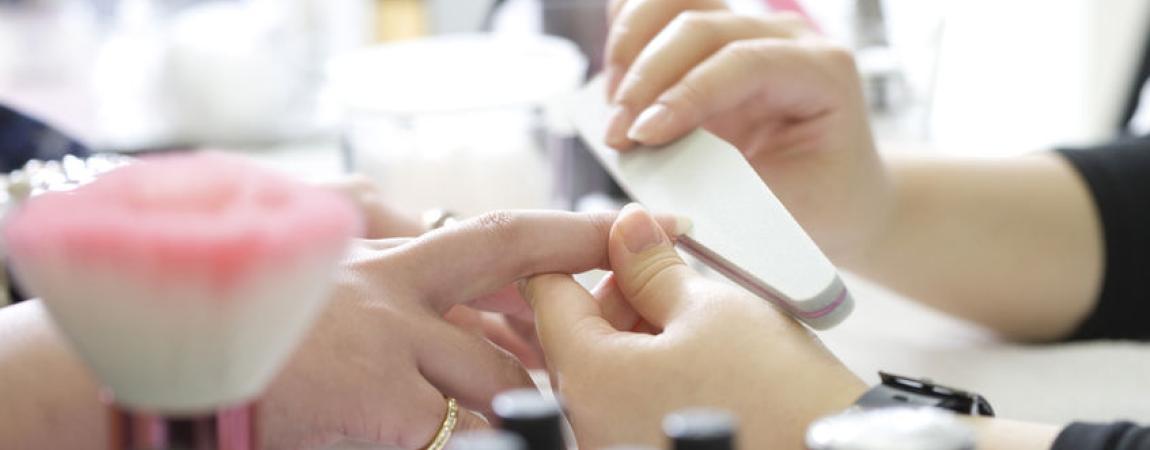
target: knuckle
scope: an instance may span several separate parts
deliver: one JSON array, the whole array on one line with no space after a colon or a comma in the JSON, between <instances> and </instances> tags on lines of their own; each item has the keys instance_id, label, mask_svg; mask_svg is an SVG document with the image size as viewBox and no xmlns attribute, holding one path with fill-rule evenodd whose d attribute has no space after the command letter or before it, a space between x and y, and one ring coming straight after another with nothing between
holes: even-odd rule
<instances>
[{"instance_id":1,"label":"knuckle","mask_svg":"<svg viewBox=\"0 0 1150 450\"><path fill-rule=\"evenodd\" d=\"M629 73L628 79L624 81L619 89L615 102L617 106L632 114L637 115L648 105L649 101L640 98L638 93L631 86L643 83Z\"/></svg>"},{"instance_id":2,"label":"knuckle","mask_svg":"<svg viewBox=\"0 0 1150 450\"><path fill-rule=\"evenodd\" d=\"M600 213L586 215L587 221L592 230L594 236L601 242L606 242L609 238L611 230L618 213L614 212ZM604 268L609 267L609 254L604 250L597 263L597 267Z\"/></svg>"},{"instance_id":3,"label":"knuckle","mask_svg":"<svg viewBox=\"0 0 1150 450\"><path fill-rule=\"evenodd\" d=\"M833 67L840 70L848 70L852 72L856 70L856 63L853 53L848 49L839 45L824 44L819 46L816 51L819 58L825 61Z\"/></svg>"},{"instance_id":4,"label":"knuckle","mask_svg":"<svg viewBox=\"0 0 1150 450\"><path fill-rule=\"evenodd\" d=\"M640 48L641 39L630 25L624 21L617 21L610 26L604 56L606 65L626 65L630 63L638 53Z\"/></svg>"},{"instance_id":5,"label":"knuckle","mask_svg":"<svg viewBox=\"0 0 1150 450\"><path fill-rule=\"evenodd\" d=\"M682 263L674 252L661 252L651 258L641 262L631 273L632 287L632 296L638 298L650 298L650 296L667 293L657 291L667 288L677 281L672 278Z\"/></svg>"},{"instance_id":6,"label":"knuckle","mask_svg":"<svg viewBox=\"0 0 1150 450\"><path fill-rule=\"evenodd\" d=\"M678 85L675 89L674 95L670 95L661 101L669 108L678 111L697 111L701 109L708 97L700 87L695 83L688 80Z\"/></svg>"},{"instance_id":7,"label":"knuckle","mask_svg":"<svg viewBox=\"0 0 1150 450\"><path fill-rule=\"evenodd\" d=\"M506 251L519 255L517 266L512 268L518 273L522 272L524 267L529 267L535 262L528 257L535 254L527 249L514 250L522 246L518 242L522 233L522 218L512 212L504 211L491 211L478 216L461 226L457 225L455 228L462 228L461 232L474 236L472 251L488 253L480 256L484 264L493 264L500 253Z\"/></svg>"},{"instance_id":8,"label":"knuckle","mask_svg":"<svg viewBox=\"0 0 1150 450\"><path fill-rule=\"evenodd\" d=\"M761 41L755 40L737 40L727 44L720 50L723 56L727 58L743 64L750 63L755 63L761 59L764 48Z\"/></svg>"},{"instance_id":9,"label":"knuckle","mask_svg":"<svg viewBox=\"0 0 1150 450\"><path fill-rule=\"evenodd\" d=\"M508 242L514 239L516 235L517 221L513 214L506 211L493 211L482 214L474 219L474 227L489 238L498 242Z\"/></svg>"},{"instance_id":10,"label":"knuckle","mask_svg":"<svg viewBox=\"0 0 1150 450\"><path fill-rule=\"evenodd\" d=\"M781 28L789 30L795 30L804 29L808 26L806 20L800 15L792 11L785 11L783 12L775 13L769 16L768 20Z\"/></svg>"},{"instance_id":11,"label":"knuckle","mask_svg":"<svg viewBox=\"0 0 1150 450\"><path fill-rule=\"evenodd\" d=\"M714 13L706 11L689 10L680 13L672 22L669 27L673 30L692 35L692 37L699 39L707 40L715 37L720 30L715 21L716 17Z\"/></svg>"},{"instance_id":12,"label":"knuckle","mask_svg":"<svg viewBox=\"0 0 1150 450\"><path fill-rule=\"evenodd\" d=\"M410 412L397 419L400 426L396 429L395 442L399 448L421 448L426 445L432 440L437 429L443 418L440 412L433 412L429 409L422 409L418 412ZM378 442L387 442L383 440Z\"/></svg>"},{"instance_id":13,"label":"knuckle","mask_svg":"<svg viewBox=\"0 0 1150 450\"><path fill-rule=\"evenodd\" d=\"M492 374L494 378L490 395L494 396L500 392L511 389L529 387L533 385L532 380L524 367L514 356L507 352L498 349L492 344L486 342L483 344L491 346L492 350L497 350L491 352L495 369Z\"/></svg>"}]
</instances>

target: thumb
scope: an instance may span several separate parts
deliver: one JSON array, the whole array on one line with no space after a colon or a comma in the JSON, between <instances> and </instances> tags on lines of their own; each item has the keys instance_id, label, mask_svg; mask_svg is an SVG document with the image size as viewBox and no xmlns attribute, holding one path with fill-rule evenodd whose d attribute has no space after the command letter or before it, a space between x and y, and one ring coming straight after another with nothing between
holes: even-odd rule
<instances>
[{"instance_id":1,"label":"thumb","mask_svg":"<svg viewBox=\"0 0 1150 450\"><path fill-rule=\"evenodd\" d=\"M623 295L646 321L660 328L665 328L667 323L679 315L688 305L690 301L683 286L685 281L694 275L680 257L674 248L671 240L648 212L637 204L633 203L626 206L615 221L610 232L609 247L609 257L615 279Z\"/></svg>"}]
</instances>

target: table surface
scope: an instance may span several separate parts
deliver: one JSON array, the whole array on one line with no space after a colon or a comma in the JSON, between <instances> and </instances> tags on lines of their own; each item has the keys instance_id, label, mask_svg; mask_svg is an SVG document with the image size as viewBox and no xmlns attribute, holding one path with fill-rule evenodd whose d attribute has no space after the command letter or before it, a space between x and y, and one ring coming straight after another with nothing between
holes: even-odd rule
<instances>
[{"instance_id":1,"label":"table surface","mask_svg":"<svg viewBox=\"0 0 1150 450\"><path fill-rule=\"evenodd\" d=\"M846 281L856 300L855 313L841 325L820 335L828 347L853 370L869 382L878 383L876 371L880 369L904 375L929 377L937 382L981 393L990 400L999 416L1058 424L1076 420L1098 421L1128 419L1144 423L1150 422L1150 344L1131 342L1103 341L1033 345L1004 342L977 326L934 311L857 277L848 275Z\"/></svg>"}]
</instances>

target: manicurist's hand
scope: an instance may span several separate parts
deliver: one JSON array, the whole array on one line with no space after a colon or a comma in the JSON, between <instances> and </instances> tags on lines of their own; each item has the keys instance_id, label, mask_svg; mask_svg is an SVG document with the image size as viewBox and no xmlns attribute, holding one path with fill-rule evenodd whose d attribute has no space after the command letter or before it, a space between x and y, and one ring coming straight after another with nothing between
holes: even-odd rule
<instances>
[{"instance_id":1,"label":"manicurist's hand","mask_svg":"<svg viewBox=\"0 0 1150 450\"><path fill-rule=\"evenodd\" d=\"M1011 338L1029 341L1059 339L1075 331L1095 307L1106 266L1101 222L1090 192L1079 173L1061 156L1050 154L979 161L939 158L889 158L884 166L877 155L867 120L858 74L850 54L814 35L794 16L739 16L724 10L717 0L617 0L612 6L612 21L606 59L616 112L605 141L624 152L638 143L662 144L701 126L736 146L819 246L836 263L932 307L978 323Z\"/></svg>"},{"instance_id":2,"label":"manicurist's hand","mask_svg":"<svg viewBox=\"0 0 1150 450\"><path fill-rule=\"evenodd\" d=\"M848 407L864 390L863 384L820 344L810 332L766 302L732 286L702 277L683 264L668 237L646 211L629 205L612 225L608 245L612 278L590 293L566 275L550 274L531 277L522 289L535 310L538 331L556 387L565 400L580 448L595 448L624 443L661 444L659 421L666 413L686 406L713 406L733 411L742 423L739 447L751 449L800 449L806 425L817 417Z\"/></svg>"},{"instance_id":3,"label":"manicurist's hand","mask_svg":"<svg viewBox=\"0 0 1150 450\"><path fill-rule=\"evenodd\" d=\"M840 260L864 251L885 220L890 202L888 183L873 143L857 71L850 53L814 34L795 16L750 16L731 13L717 0L619 0L612 5L612 19L606 54L610 101L616 106L605 139L608 144L624 152L639 143L653 145L667 143L701 126L736 146L807 231L831 257Z\"/></svg>"}]
</instances>

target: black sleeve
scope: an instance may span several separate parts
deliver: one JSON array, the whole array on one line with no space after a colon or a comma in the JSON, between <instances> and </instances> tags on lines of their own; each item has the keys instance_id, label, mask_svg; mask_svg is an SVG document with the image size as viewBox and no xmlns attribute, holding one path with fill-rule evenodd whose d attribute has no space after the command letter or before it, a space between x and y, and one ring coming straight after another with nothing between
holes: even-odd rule
<instances>
[{"instance_id":1,"label":"black sleeve","mask_svg":"<svg viewBox=\"0 0 1150 450\"><path fill-rule=\"evenodd\" d=\"M1118 422L1110 424L1099 424L1075 422L1063 429L1054 442L1052 450L1150 450L1150 428L1140 427L1130 422Z\"/></svg>"},{"instance_id":2,"label":"black sleeve","mask_svg":"<svg viewBox=\"0 0 1150 450\"><path fill-rule=\"evenodd\" d=\"M1063 149L1058 152L1075 167L1091 191L1100 219L1105 242L1105 268L1101 291L1094 310L1069 338L1077 340L1092 339L1131 339L1150 340L1150 323L1146 319L1150 314L1150 135L1087 149Z\"/></svg>"}]
</instances>

